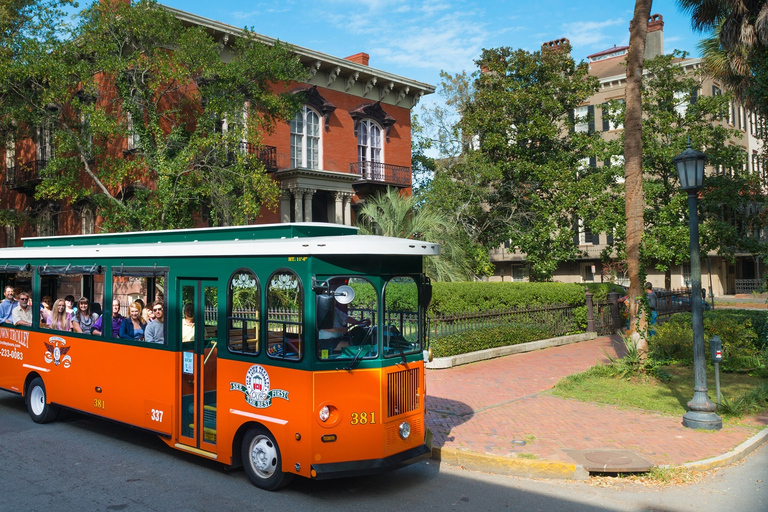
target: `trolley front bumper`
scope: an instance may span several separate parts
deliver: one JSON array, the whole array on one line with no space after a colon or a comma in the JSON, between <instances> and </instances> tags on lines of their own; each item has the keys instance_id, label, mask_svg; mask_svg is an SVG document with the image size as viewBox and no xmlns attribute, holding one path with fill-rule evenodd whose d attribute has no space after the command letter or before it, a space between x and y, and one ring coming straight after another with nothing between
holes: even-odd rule
<instances>
[{"instance_id":1,"label":"trolley front bumper","mask_svg":"<svg viewBox=\"0 0 768 512\"><path fill-rule=\"evenodd\" d=\"M432 432L427 428L424 444L394 455L385 458L324 464L316 464L311 467L313 478L318 480L356 476L362 476L385 473L417 462L431 457L432 445Z\"/></svg>"}]
</instances>

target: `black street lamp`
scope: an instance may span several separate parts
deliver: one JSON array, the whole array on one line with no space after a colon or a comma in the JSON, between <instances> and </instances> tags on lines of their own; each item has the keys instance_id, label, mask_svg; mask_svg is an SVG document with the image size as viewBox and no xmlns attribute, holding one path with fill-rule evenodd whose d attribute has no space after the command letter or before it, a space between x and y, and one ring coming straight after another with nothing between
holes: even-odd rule
<instances>
[{"instance_id":1,"label":"black street lamp","mask_svg":"<svg viewBox=\"0 0 768 512\"><path fill-rule=\"evenodd\" d=\"M709 400L707 392L702 300L701 291L701 274L699 236L699 222L697 208L697 195L703 184L706 154L691 149L689 138L687 149L672 160L678 172L682 190L688 193L689 222L691 261L691 281L692 291L691 296L694 362L694 397L687 403L689 410L683 417L683 425L690 428L714 430L722 429L722 419L715 413L716 405Z\"/></svg>"}]
</instances>

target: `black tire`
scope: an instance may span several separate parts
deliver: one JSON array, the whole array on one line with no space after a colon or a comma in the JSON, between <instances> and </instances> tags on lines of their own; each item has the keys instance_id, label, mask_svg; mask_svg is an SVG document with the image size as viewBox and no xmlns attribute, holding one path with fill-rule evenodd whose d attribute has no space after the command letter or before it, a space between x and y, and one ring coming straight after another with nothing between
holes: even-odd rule
<instances>
[{"instance_id":1,"label":"black tire","mask_svg":"<svg viewBox=\"0 0 768 512\"><path fill-rule=\"evenodd\" d=\"M51 404L47 403L47 393L43 381L40 377L36 377L30 383L27 389L26 396L26 403L30 416L34 422L42 424L51 422L55 420L58 414L58 409Z\"/></svg>"},{"instance_id":2,"label":"black tire","mask_svg":"<svg viewBox=\"0 0 768 512\"><path fill-rule=\"evenodd\" d=\"M247 431L243 439L241 450L242 460L245 471L252 483L259 488L270 491L277 490L287 485L294 475L282 472L282 461L279 448L271 433L262 427L254 427Z\"/></svg>"}]
</instances>

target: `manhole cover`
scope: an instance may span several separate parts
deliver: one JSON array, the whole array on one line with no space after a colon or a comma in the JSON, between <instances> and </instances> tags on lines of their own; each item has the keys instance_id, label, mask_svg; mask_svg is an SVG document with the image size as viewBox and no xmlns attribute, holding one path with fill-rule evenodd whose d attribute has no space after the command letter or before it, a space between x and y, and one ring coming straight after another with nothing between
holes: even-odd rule
<instances>
[{"instance_id":1,"label":"manhole cover","mask_svg":"<svg viewBox=\"0 0 768 512\"><path fill-rule=\"evenodd\" d=\"M621 472L625 473L630 472L644 472L650 470L653 464L636 453L630 450L614 450L610 449L602 450L592 449L594 450L565 450L566 455L567 454L585 469L590 472L617 473Z\"/></svg>"},{"instance_id":2,"label":"manhole cover","mask_svg":"<svg viewBox=\"0 0 768 512\"><path fill-rule=\"evenodd\" d=\"M631 463L633 459L624 455L611 452L603 452L599 451L597 452L589 452L584 454L584 458L599 465L626 465Z\"/></svg>"}]
</instances>

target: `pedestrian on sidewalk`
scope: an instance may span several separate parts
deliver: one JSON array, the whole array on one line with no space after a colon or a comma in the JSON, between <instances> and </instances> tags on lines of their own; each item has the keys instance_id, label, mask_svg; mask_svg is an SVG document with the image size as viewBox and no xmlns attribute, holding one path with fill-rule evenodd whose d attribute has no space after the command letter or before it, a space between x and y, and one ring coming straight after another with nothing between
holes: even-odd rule
<instances>
[{"instance_id":1,"label":"pedestrian on sidewalk","mask_svg":"<svg viewBox=\"0 0 768 512\"><path fill-rule=\"evenodd\" d=\"M647 294L646 295L647 300L650 311L650 315L648 325L649 336L655 335L655 328L651 328L657 323L657 315L658 317L657 307L658 303L657 296L653 290L651 282L647 282L645 286Z\"/></svg>"}]
</instances>

